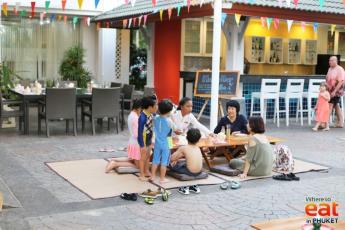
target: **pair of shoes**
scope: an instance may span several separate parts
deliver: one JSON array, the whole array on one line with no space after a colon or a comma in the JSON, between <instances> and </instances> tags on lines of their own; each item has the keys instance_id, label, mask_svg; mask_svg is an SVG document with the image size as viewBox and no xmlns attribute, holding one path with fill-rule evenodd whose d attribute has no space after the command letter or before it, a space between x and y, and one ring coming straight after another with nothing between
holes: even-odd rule
<instances>
[{"instance_id":1,"label":"pair of shoes","mask_svg":"<svg viewBox=\"0 0 345 230\"><path fill-rule=\"evenodd\" d=\"M279 175L274 175L272 178L276 180L289 181L296 180L294 181L298 181L301 179L298 177L293 173L285 174L284 173Z\"/></svg>"},{"instance_id":2,"label":"pair of shoes","mask_svg":"<svg viewBox=\"0 0 345 230\"><path fill-rule=\"evenodd\" d=\"M122 199L132 201L137 201L137 194L135 193L122 193L120 196Z\"/></svg>"},{"instance_id":3,"label":"pair of shoes","mask_svg":"<svg viewBox=\"0 0 345 230\"><path fill-rule=\"evenodd\" d=\"M145 203L151 205L155 204L154 203L154 198L148 197L147 196L144 200Z\"/></svg>"},{"instance_id":4,"label":"pair of shoes","mask_svg":"<svg viewBox=\"0 0 345 230\"><path fill-rule=\"evenodd\" d=\"M229 182L225 182L220 185L220 187L222 190L226 190L230 187L232 189L239 189L241 186L240 182L235 181L231 181L229 184Z\"/></svg>"},{"instance_id":5,"label":"pair of shoes","mask_svg":"<svg viewBox=\"0 0 345 230\"><path fill-rule=\"evenodd\" d=\"M160 196L162 196L162 192L160 188L159 187L157 191L153 191L150 189L149 189L144 192L140 194L140 196L145 198L147 197L152 198L156 198Z\"/></svg>"},{"instance_id":6,"label":"pair of shoes","mask_svg":"<svg viewBox=\"0 0 345 230\"><path fill-rule=\"evenodd\" d=\"M200 193L200 189L198 185L192 185L194 186L184 187L180 187L178 190L178 192L184 195L189 195L191 191L192 192L198 194Z\"/></svg>"}]
</instances>

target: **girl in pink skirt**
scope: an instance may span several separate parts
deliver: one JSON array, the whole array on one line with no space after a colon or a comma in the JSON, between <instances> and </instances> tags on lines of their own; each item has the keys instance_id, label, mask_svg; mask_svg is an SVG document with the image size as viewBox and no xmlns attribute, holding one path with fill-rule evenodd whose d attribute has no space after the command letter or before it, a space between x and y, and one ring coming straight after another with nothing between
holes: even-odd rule
<instances>
[{"instance_id":1,"label":"girl in pink skirt","mask_svg":"<svg viewBox=\"0 0 345 230\"><path fill-rule=\"evenodd\" d=\"M320 84L320 90L317 102L315 109L316 119L315 119L317 123L313 129L314 131L318 131L318 129L322 124L325 128L321 130L325 131L329 131L329 105L330 95L328 91L327 92L327 87L325 82L324 82Z\"/></svg>"},{"instance_id":2,"label":"girl in pink skirt","mask_svg":"<svg viewBox=\"0 0 345 230\"><path fill-rule=\"evenodd\" d=\"M139 168L139 162L141 157L140 152L140 147L137 140L138 132L138 123L139 115L141 112L141 101L139 100L134 100L133 103L132 110L128 117L128 127L130 135L129 141L127 147L127 149L128 159L122 160L118 160L114 159L109 162L106 167L106 173L110 172L113 169L119 167L134 167Z\"/></svg>"}]
</instances>

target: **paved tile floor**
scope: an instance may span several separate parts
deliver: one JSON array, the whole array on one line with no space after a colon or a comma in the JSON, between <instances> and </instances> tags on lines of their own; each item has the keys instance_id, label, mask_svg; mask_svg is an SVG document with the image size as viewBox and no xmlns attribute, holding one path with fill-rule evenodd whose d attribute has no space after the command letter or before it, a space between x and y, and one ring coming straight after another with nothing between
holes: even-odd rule
<instances>
[{"instance_id":1,"label":"paved tile floor","mask_svg":"<svg viewBox=\"0 0 345 230\"><path fill-rule=\"evenodd\" d=\"M301 182L283 182L275 181L270 178L266 179L244 182L241 189L235 190L221 191L218 186L202 186L202 194L183 196L174 189L168 203L159 202L150 207L140 200L136 202L127 202L117 198L91 200L45 166L45 162L83 159L102 158L116 156L124 156L125 152L105 153L98 152L99 148L111 146L115 148L125 146L128 133L122 131L119 135L98 128L96 136L92 136L89 128L83 135L80 131L78 137L64 134L64 123L56 123L52 129L51 137L47 138L43 135L38 137L36 133L36 124L32 124L30 136L23 136L13 129L0 130L0 189L5 195L5 209L0 214L0 230L23 229L140 229L250 229L250 224L264 220L297 216L303 215L306 196L330 197L339 203L340 219L345 219L345 129L333 129L329 132L312 133L309 127L301 127L294 123L288 128L284 127L278 128L271 124L268 125L268 133L286 139L286 144L290 146L295 157L304 160L332 167L327 173L313 172L299 174Z\"/></svg>"}]
</instances>

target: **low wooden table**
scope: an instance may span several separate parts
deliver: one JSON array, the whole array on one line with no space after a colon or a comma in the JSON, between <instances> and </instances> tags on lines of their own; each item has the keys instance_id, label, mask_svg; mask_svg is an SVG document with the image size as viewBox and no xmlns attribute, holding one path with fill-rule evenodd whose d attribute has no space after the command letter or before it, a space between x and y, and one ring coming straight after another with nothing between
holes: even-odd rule
<instances>
[{"instance_id":1,"label":"low wooden table","mask_svg":"<svg viewBox=\"0 0 345 230\"><path fill-rule=\"evenodd\" d=\"M207 138L202 139L198 142L197 146L201 148L201 152L209 169L212 167L209 157L204 150L204 148L234 147L238 147L243 146L243 147L247 144L249 140L249 136L232 136L224 143L215 143L211 140ZM271 144L274 145L276 144L284 141L283 139L276 137L267 136L268 139ZM225 157L229 160L232 158L228 152L224 152ZM178 145L174 145L173 149L177 149L179 147Z\"/></svg>"},{"instance_id":2,"label":"low wooden table","mask_svg":"<svg viewBox=\"0 0 345 230\"><path fill-rule=\"evenodd\" d=\"M254 224L251 225L251 227L257 230L301 230L303 225L307 222L306 221L307 217L293 217L295 218L280 219L263 222ZM324 224L335 229L336 230L345 229L345 222L343 221L338 221L338 223L336 224Z\"/></svg>"}]
</instances>

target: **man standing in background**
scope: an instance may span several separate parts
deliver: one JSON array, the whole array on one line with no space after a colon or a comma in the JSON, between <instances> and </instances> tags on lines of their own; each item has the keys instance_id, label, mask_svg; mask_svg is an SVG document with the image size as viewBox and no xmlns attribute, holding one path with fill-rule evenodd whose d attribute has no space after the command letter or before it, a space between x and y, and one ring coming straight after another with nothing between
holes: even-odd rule
<instances>
[{"instance_id":1,"label":"man standing in background","mask_svg":"<svg viewBox=\"0 0 345 230\"><path fill-rule=\"evenodd\" d=\"M330 67L327 74L326 79L328 90L331 96L331 98L329 102L330 108L330 114L332 114L334 108L336 113L337 118L337 122L334 127L337 128L343 128L344 122L342 111L340 107L340 99L344 94L344 88L345 74L344 69L340 66L338 64L338 60L336 56L331 56L329 60L329 65Z\"/></svg>"}]
</instances>

